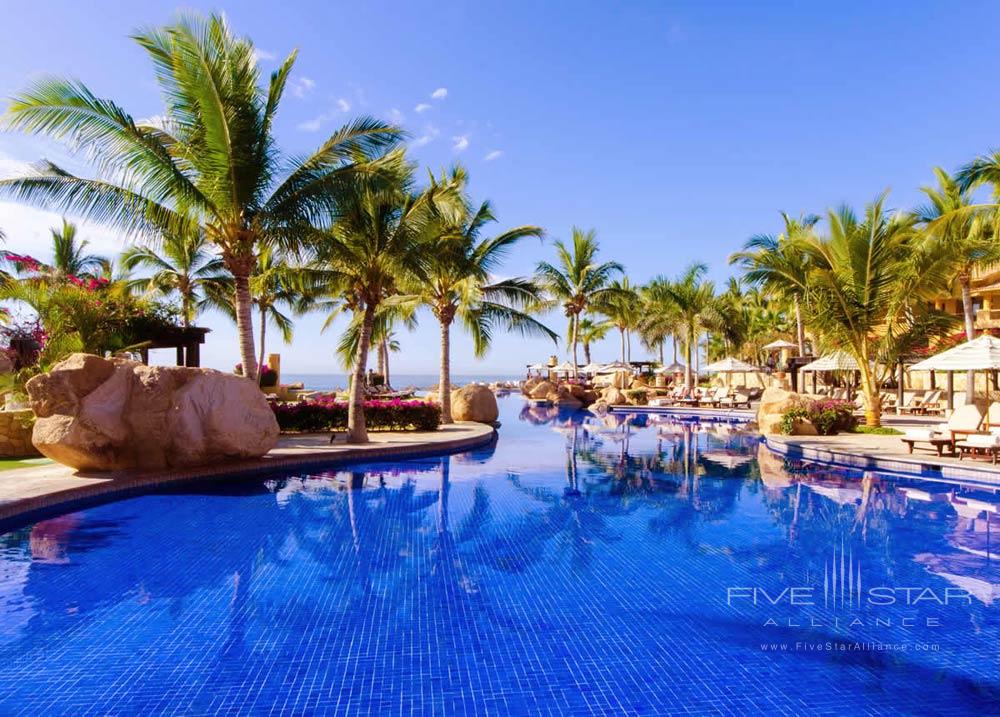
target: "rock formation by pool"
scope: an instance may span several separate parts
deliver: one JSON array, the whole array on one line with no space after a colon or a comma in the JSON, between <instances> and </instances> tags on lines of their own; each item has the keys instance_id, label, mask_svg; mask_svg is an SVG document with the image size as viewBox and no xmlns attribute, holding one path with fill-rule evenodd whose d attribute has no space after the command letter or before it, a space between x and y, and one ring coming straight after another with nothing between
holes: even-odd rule
<instances>
[{"instance_id":1,"label":"rock formation by pool","mask_svg":"<svg viewBox=\"0 0 1000 717\"><path fill-rule=\"evenodd\" d=\"M245 378L209 369L151 366L124 359L108 359L86 354L74 354L46 373L33 378L25 385L37 418L31 439L40 452L58 462L80 470L152 469L203 465L236 459L260 457L276 445L279 431L274 415L257 386Z\"/></svg>"}]
</instances>

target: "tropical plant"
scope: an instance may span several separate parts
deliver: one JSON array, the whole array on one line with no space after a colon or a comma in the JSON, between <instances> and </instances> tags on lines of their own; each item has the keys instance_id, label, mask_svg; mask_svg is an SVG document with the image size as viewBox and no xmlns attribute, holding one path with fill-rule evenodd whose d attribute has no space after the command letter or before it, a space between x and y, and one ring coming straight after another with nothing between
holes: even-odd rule
<instances>
[{"instance_id":1,"label":"tropical plant","mask_svg":"<svg viewBox=\"0 0 1000 717\"><path fill-rule=\"evenodd\" d=\"M206 292L214 287L217 291L221 284L232 278L225 271L221 258L212 255L203 232L196 231L185 235L172 235L164 237L157 248L142 245L126 248L121 257L121 264L128 272L143 268L153 273L148 277L129 280L130 284L138 290L167 297L177 294L180 302L180 318L184 327L190 326L205 307L207 297ZM233 300L227 300L226 304L232 308Z\"/></svg>"},{"instance_id":2,"label":"tropical plant","mask_svg":"<svg viewBox=\"0 0 1000 717\"><path fill-rule=\"evenodd\" d=\"M434 214L433 205L439 188L433 185L419 194L413 191L413 166L406 162L402 152L394 151L388 156L395 164L395 173L359 179L343 196L331 227L316 234L313 240L315 255L314 269L326 284L325 293L334 306L329 320L338 312L350 311L358 323L357 349L352 366L347 439L352 443L367 442L363 403L365 373L373 331L379 309L387 299L400 293L400 282L426 276L428 241Z\"/></svg>"},{"instance_id":3,"label":"tropical plant","mask_svg":"<svg viewBox=\"0 0 1000 717\"><path fill-rule=\"evenodd\" d=\"M81 82L55 78L40 78L10 101L4 120L6 128L63 140L92 158L97 177L77 176L46 160L31 175L0 181L0 195L45 208L78 215L156 241L162 236L189 234L201 227L233 276L240 355L249 377L256 379L250 282L262 242L294 247L304 234L299 226L334 210L343 191L361 176L379 171L379 155L400 140L400 130L364 117L336 131L312 154L295 160L281 156L273 137L273 123L297 53L291 53L271 75L267 88L262 88L252 41L235 36L221 15L183 17L172 25L138 32L134 38L152 60L167 105L158 120L137 121L112 100L102 99Z\"/></svg>"},{"instance_id":4,"label":"tropical plant","mask_svg":"<svg viewBox=\"0 0 1000 717\"><path fill-rule=\"evenodd\" d=\"M572 245L569 246L560 240L556 240L557 264L542 261L536 267L536 282L548 294L550 303L561 303L565 316L569 319L568 336L574 368L574 377L577 373L580 319L594 301L600 301L616 293L611 284L616 275L625 273L623 267L615 261L597 263L598 244L594 230L585 231L575 227L572 231Z\"/></svg>"},{"instance_id":5,"label":"tropical plant","mask_svg":"<svg viewBox=\"0 0 1000 717\"><path fill-rule=\"evenodd\" d=\"M450 336L452 323L457 319L472 336L475 355L480 358L488 351L497 328L525 335L545 336L557 342L558 336L530 315L528 310L539 305L543 297L533 280L519 277L497 280L494 274L511 248L524 238L543 236L541 227L526 225L513 228L492 237L483 237L484 229L496 220L488 200L473 209L462 194L465 182L465 172L459 168L441 183L450 185L457 193L436 204L435 235L429 248L425 274L409 286L411 296L400 299L428 307L438 322L440 331L440 359L439 396L442 423L451 423Z\"/></svg>"},{"instance_id":6,"label":"tropical plant","mask_svg":"<svg viewBox=\"0 0 1000 717\"><path fill-rule=\"evenodd\" d=\"M672 343L673 363L677 363L678 334L683 330L677 312L677 308L667 290L670 281L662 277L656 277L640 289L641 311L642 316L639 321L638 330L642 342L648 349L657 351L660 363L664 363L664 344L669 337Z\"/></svg>"},{"instance_id":7,"label":"tropical plant","mask_svg":"<svg viewBox=\"0 0 1000 717\"><path fill-rule=\"evenodd\" d=\"M86 253L89 241L77 239L77 226L64 218L61 227L51 229L53 261L51 267L56 278L63 279L68 276L76 276L80 278L95 278L101 275L110 264L108 258Z\"/></svg>"},{"instance_id":8,"label":"tropical plant","mask_svg":"<svg viewBox=\"0 0 1000 717\"><path fill-rule=\"evenodd\" d=\"M595 321L587 315L580 318L578 325L579 340L584 353L584 361L586 365L592 363L591 350L591 345L596 342L604 339L613 326L608 321Z\"/></svg>"},{"instance_id":9,"label":"tropical plant","mask_svg":"<svg viewBox=\"0 0 1000 717\"><path fill-rule=\"evenodd\" d=\"M743 250L730 256L730 264L739 264L744 268L746 281L761 287L767 292L788 301L793 309L796 325L796 338L799 356L805 355L805 332L801 305L808 292L806 283L809 272L806 254L800 250L797 240L809 237L819 220L817 215L805 215L796 219L783 212L784 232L776 236L763 234L753 236L746 243Z\"/></svg>"},{"instance_id":10,"label":"tropical plant","mask_svg":"<svg viewBox=\"0 0 1000 717\"><path fill-rule=\"evenodd\" d=\"M696 348L699 334L718 316L715 298L714 284L704 278L708 268L703 264L695 264L686 269L675 281L669 281L662 278L655 279L662 292L665 299L671 303L683 336L685 357L685 388L690 391L694 387L693 360L693 352Z\"/></svg>"},{"instance_id":11,"label":"tropical plant","mask_svg":"<svg viewBox=\"0 0 1000 717\"><path fill-rule=\"evenodd\" d=\"M596 299L592 305L593 310L606 316L610 324L620 332L620 362L629 363L631 359L631 332L638 328L642 315L639 293L631 284L626 276L611 282L610 287L612 291L606 293Z\"/></svg>"},{"instance_id":12,"label":"tropical plant","mask_svg":"<svg viewBox=\"0 0 1000 717\"><path fill-rule=\"evenodd\" d=\"M902 356L948 330L953 318L932 308L930 301L950 282L952 265L946 254L919 240L912 215L887 212L884 206L886 195L882 194L866 207L861 219L847 205L828 213L829 237L800 237L799 242L810 268L808 283L808 322L818 333L823 344L840 348L855 357L861 376L861 386L866 402L866 424L873 427L880 425L881 409L880 385Z\"/></svg>"}]
</instances>

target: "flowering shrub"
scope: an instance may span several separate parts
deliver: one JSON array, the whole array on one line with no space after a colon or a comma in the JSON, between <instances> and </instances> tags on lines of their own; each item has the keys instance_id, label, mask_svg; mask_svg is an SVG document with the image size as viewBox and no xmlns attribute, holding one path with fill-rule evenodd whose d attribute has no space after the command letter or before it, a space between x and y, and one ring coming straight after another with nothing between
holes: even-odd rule
<instances>
[{"instance_id":1,"label":"flowering shrub","mask_svg":"<svg viewBox=\"0 0 1000 717\"><path fill-rule=\"evenodd\" d=\"M803 399L783 414L780 426L781 432L785 434L791 434L797 420L807 420L814 426L820 435L833 435L841 431L852 431L858 422L853 413L855 407L853 402L834 399Z\"/></svg>"},{"instance_id":2,"label":"flowering shrub","mask_svg":"<svg viewBox=\"0 0 1000 717\"><path fill-rule=\"evenodd\" d=\"M425 401L393 399L389 400L372 400L364 402L366 425L369 430L424 431L435 431L440 425L440 408L437 404ZM289 403L273 403L272 408L282 432L301 432L339 430L347 428L348 403L330 398L322 398Z\"/></svg>"},{"instance_id":3,"label":"flowering shrub","mask_svg":"<svg viewBox=\"0 0 1000 717\"><path fill-rule=\"evenodd\" d=\"M38 319L4 326L0 330L0 348L9 359L14 370L18 370L35 365L39 362L39 357L47 342L48 336Z\"/></svg>"}]
</instances>

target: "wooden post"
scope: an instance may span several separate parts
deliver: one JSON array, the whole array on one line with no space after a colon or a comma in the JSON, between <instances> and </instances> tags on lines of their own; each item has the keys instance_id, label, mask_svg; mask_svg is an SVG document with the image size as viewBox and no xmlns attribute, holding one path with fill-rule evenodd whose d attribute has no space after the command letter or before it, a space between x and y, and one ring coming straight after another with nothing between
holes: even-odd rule
<instances>
[{"instance_id":1,"label":"wooden post","mask_svg":"<svg viewBox=\"0 0 1000 717\"><path fill-rule=\"evenodd\" d=\"M947 397L947 407L949 412L954 410L954 389L953 372L949 370L946 374L947 380L946 379Z\"/></svg>"},{"instance_id":2,"label":"wooden post","mask_svg":"<svg viewBox=\"0 0 1000 717\"><path fill-rule=\"evenodd\" d=\"M898 381L897 390L896 411L897 415L901 414L901 409L904 402L904 389L905 371L903 362L899 360L898 367Z\"/></svg>"},{"instance_id":3,"label":"wooden post","mask_svg":"<svg viewBox=\"0 0 1000 717\"><path fill-rule=\"evenodd\" d=\"M189 367L200 367L200 347L197 341L193 341L186 346L186 360L185 365Z\"/></svg>"},{"instance_id":4,"label":"wooden post","mask_svg":"<svg viewBox=\"0 0 1000 717\"><path fill-rule=\"evenodd\" d=\"M185 366L185 355L184 346L180 345L176 347L176 366Z\"/></svg>"},{"instance_id":5,"label":"wooden post","mask_svg":"<svg viewBox=\"0 0 1000 717\"><path fill-rule=\"evenodd\" d=\"M141 348L140 351L141 362L147 366L149 362L149 353L147 348Z\"/></svg>"},{"instance_id":6,"label":"wooden post","mask_svg":"<svg viewBox=\"0 0 1000 717\"><path fill-rule=\"evenodd\" d=\"M930 378L930 389L935 391L936 387L936 372L932 370L929 372Z\"/></svg>"}]
</instances>

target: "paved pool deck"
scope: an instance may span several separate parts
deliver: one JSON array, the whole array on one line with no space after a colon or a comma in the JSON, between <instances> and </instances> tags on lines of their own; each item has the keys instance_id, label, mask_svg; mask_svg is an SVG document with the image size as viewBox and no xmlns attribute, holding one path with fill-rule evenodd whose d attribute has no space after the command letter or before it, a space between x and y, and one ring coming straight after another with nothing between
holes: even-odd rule
<instances>
[{"instance_id":1,"label":"paved pool deck","mask_svg":"<svg viewBox=\"0 0 1000 717\"><path fill-rule=\"evenodd\" d=\"M138 494L171 484L199 480L216 480L316 466L330 467L366 461L409 458L458 452L488 445L495 439L497 432L492 426L468 421L443 426L435 432L373 432L369 434L370 442L362 445L347 445L341 435L336 443L330 444L330 433L282 435L277 446L261 458L193 468L149 471L78 472L71 468L52 463L0 472L0 533L5 524L23 523L47 514Z\"/></svg>"},{"instance_id":2,"label":"paved pool deck","mask_svg":"<svg viewBox=\"0 0 1000 717\"><path fill-rule=\"evenodd\" d=\"M834 436L767 436L764 440L770 450L789 457L868 470L950 480L972 481L991 487L1000 487L1000 465L994 465L986 458L965 458L961 460L956 456L947 455L938 457L931 447L926 450L919 446L911 455L899 435L839 434ZM902 429L906 424L897 423L893 426Z\"/></svg>"}]
</instances>

